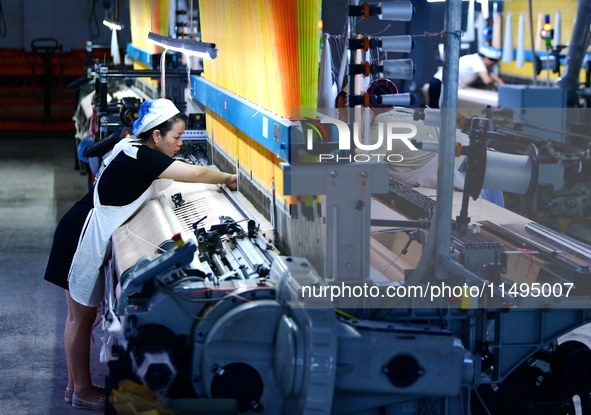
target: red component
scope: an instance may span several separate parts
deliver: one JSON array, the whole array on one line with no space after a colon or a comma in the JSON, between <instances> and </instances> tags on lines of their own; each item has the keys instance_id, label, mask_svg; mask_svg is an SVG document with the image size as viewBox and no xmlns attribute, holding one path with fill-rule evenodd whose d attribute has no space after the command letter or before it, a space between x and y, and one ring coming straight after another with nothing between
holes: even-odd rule
<instances>
[{"instance_id":1,"label":"red component","mask_svg":"<svg viewBox=\"0 0 591 415\"><path fill-rule=\"evenodd\" d=\"M370 94L366 93L365 93L361 96L363 96L363 107L369 107L370 105Z\"/></svg>"},{"instance_id":2,"label":"red component","mask_svg":"<svg viewBox=\"0 0 591 415\"><path fill-rule=\"evenodd\" d=\"M371 71L371 67L369 63L370 62L363 62L363 64L362 64L364 68L363 74L366 78L367 77L370 75Z\"/></svg>"},{"instance_id":3,"label":"red component","mask_svg":"<svg viewBox=\"0 0 591 415\"><path fill-rule=\"evenodd\" d=\"M375 95L394 94L398 94L398 89L396 85L390 80L386 78L380 78L373 81L368 88L367 93ZM371 106L375 108L383 107L387 107L387 105L380 104L376 104Z\"/></svg>"},{"instance_id":4,"label":"red component","mask_svg":"<svg viewBox=\"0 0 591 415\"><path fill-rule=\"evenodd\" d=\"M368 37L364 37L362 38L363 42L363 51L367 52L369 50L370 42L369 38Z\"/></svg>"}]
</instances>

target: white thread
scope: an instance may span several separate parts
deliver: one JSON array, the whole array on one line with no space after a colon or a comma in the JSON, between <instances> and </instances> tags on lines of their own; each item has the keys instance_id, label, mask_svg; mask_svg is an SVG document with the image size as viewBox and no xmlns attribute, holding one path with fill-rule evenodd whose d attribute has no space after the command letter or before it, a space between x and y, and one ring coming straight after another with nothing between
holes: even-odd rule
<instances>
[{"instance_id":1,"label":"white thread","mask_svg":"<svg viewBox=\"0 0 591 415\"><path fill-rule=\"evenodd\" d=\"M133 233L129 228L129 226L130 225L126 224L126 230L128 234L133 236L150 245L156 249L157 250L159 250L163 252L166 252L166 250L146 240L138 235Z\"/></svg>"},{"instance_id":2,"label":"white thread","mask_svg":"<svg viewBox=\"0 0 591 415\"><path fill-rule=\"evenodd\" d=\"M387 271L390 266L391 266L399 259L402 254L401 252L397 257L393 260L384 268L379 271L383 272Z\"/></svg>"}]
</instances>

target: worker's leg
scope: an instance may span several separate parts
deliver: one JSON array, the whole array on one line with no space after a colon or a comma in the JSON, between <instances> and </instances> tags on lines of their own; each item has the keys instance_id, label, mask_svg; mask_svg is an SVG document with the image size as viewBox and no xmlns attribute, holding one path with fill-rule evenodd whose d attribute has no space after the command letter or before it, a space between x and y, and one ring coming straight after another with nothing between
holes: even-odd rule
<instances>
[{"instance_id":1,"label":"worker's leg","mask_svg":"<svg viewBox=\"0 0 591 415\"><path fill-rule=\"evenodd\" d=\"M96 307L89 307L81 305L72 299L68 291L66 291L67 302L68 306L68 314L64 336L66 359L68 367L68 377L69 375L68 387L74 388L74 395L78 398L90 402L98 402L102 395L100 391L92 385L90 371L90 337L93 324L97 316L97 312Z\"/></svg>"},{"instance_id":2,"label":"worker's leg","mask_svg":"<svg viewBox=\"0 0 591 415\"><path fill-rule=\"evenodd\" d=\"M66 361L68 373L68 379L66 395L66 402L71 402L72 397L71 392L67 390L73 390L74 386L74 377L71 368L71 364L69 360L69 353L66 353ZM64 345L68 344L67 343L67 336L68 332L69 324L68 325L69 315L65 325L64 332ZM69 295L67 289L66 294L67 302Z\"/></svg>"}]
</instances>

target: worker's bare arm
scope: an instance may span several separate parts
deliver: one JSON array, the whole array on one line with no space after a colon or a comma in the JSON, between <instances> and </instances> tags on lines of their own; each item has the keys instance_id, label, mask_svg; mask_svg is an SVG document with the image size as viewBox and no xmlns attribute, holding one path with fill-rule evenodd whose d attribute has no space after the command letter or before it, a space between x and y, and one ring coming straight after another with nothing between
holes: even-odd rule
<instances>
[{"instance_id":1,"label":"worker's bare arm","mask_svg":"<svg viewBox=\"0 0 591 415\"><path fill-rule=\"evenodd\" d=\"M158 177L183 182L199 183L218 184L224 184L232 190L236 190L237 185L236 184L237 177L234 175L218 171L214 169L206 167L192 165L176 160Z\"/></svg>"}]
</instances>

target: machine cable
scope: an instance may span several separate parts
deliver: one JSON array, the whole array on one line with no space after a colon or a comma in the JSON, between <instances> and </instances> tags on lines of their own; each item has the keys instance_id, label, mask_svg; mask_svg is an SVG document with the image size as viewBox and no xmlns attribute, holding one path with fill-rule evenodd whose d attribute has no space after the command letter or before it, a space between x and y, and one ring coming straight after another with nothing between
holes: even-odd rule
<instances>
[{"instance_id":1,"label":"machine cable","mask_svg":"<svg viewBox=\"0 0 591 415\"><path fill-rule=\"evenodd\" d=\"M90 40L94 40L100 36L100 26L96 11L96 4L99 0L92 0L91 10L90 13L88 21L88 27L90 36ZM94 32L93 27L93 25L96 30L96 33Z\"/></svg>"},{"instance_id":2,"label":"machine cable","mask_svg":"<svg viewBox=\"0 0 591 415\"><path fill-rule=\"evenodd\" d=\"M0 37L5 38L7 34L7 29L5 17L1 0L0 1Z\"/></svg>"}]
</instances>

